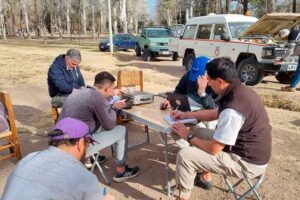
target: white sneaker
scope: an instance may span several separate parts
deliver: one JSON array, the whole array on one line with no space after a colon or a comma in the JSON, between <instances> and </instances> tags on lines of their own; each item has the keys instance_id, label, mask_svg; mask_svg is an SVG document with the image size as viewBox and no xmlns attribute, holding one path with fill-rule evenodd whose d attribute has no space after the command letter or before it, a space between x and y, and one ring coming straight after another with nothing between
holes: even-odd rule
<instances>
[{"instance_id":1,"label":"white sneaker","mask_svg":"<svg viewBox=\"0 0 300 200\"><path fill-rule=\"evenodd\" d=\"M87 169L90 169L92 167L92 163L90 158L87 158L84 164Z\"/></svg>"}]
</instances>

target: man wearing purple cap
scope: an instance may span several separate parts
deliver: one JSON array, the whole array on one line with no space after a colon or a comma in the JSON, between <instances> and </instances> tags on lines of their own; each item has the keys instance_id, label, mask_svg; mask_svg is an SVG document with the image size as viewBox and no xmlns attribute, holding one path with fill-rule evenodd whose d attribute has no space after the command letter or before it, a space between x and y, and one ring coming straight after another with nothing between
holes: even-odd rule
<instances>
[{"instance_id":1,"label":"man wearing purple cap","mask_svg":"<svg viewBox=\"0 0 300 200\"><path fill-rule=\"evenodd\" d=\"M116 153L117 173L112 179L117 182L121 182L138 175L140 170L139 167L129 167L125 164L127 155L128 139L128 135L126 127L122 126L115 126L116 122L117 111L125 106L125 100L119 100L109 106L110 98L115 95L115 83L116 79L108 72L100 72L95 77L94 87L81 88L70 94L64 103L59 119L70 117L81 120L88 124L89 128L92 130L94 138L100 143L93 146L91 144L89 148L89 155L98 153L101 150L112 145L115 146Z\"/></svg>"},{"instance_id":2,"label":"man wearing purple cap","mask_svg":"<svg viewBox=\"0 0 300 200\"><path fill-rule=\"evenodd\" d=\"M67 200L86 200L113 199L111 195L102 196L103 192L100 187L97 177L86 169L83 164L89 144L95 142L89 132L89 128L86 123L76 119L70 118L65 118L57 123L49 135L50 140L48 149L39 152L35 152L28 155L19 162L14 170L10 175L6 183L3 194L2 200L20 200L44 199Z\"/></svg>"}]
</instances>

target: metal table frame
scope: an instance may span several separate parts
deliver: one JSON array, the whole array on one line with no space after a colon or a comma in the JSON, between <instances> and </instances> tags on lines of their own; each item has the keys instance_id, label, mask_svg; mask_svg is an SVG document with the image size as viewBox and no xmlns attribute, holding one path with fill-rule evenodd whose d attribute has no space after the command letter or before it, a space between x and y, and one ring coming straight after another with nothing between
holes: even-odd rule
<instances>
[{"instance_id":1,"label":"metal table frame","mask_svg":"<svg viewBox=\"0 0 300 200\"><path fill-rule=\"evenodd\" d=\"M167 195L170 196L171 194L171 190L169 176L169 168L168 147L168 141L167 134L170 134L171 132L172 127L166 122L162 124L156 123L155 124L155 119L151 120L145 118L139 110L139 108L143 109L144 107L148 105L149 108L149 104L145 104L146 105L134 106L134 108L135 112L131 110L121 110L121 114L132 120L141 124L147 125L150 129L152 129L161 133L163 139L164 147L165 170L165 177L166 183ZM160 115L166 115L170 112L168 111L158 111L161 112ZM156 104L153 103L153 109L155 106L155 109L159 109L159 104L157 107L157 102L156 100ZM157 97L155 98L157 101Z\"/></svg>"}]
</instances>

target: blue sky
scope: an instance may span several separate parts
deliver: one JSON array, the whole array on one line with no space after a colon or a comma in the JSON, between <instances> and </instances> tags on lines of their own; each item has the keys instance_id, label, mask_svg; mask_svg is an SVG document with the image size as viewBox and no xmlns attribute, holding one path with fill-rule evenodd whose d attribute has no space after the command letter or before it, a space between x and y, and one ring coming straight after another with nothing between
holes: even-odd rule
<instances>
[{"instance_id":1,"label":"blue sky","mask_svg":"<svg viewBox=\"0 0 300 200\"><path fill-rule=\"evenodd\" d=\"M155 14L156 7L155 9L157 2L157 0L147 0L148 7L150 15L150 18L153 19L154 19L156 12Z\"/></svg>"}]
</instances>

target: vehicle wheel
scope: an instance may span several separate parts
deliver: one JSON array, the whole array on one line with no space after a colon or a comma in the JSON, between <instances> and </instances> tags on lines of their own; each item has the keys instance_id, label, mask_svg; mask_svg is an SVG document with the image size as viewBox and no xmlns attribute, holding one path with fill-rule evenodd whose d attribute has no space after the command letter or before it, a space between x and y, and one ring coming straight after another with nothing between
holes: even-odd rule
<instances>
[{"instance_id":1,"label":"vehicle wheel","mask_svg":"<svg viewBox=\"0 0 300 200\"><path fill-rule=\"evenodd\" d=\"M119 47L115 45L113 47L113 51L116 52L119 50Z\"/></svg>"},{"instance_id":2,"label":"vehicle wheel","mask_svg":"<svg viewBox=\"0 0 300 200\"><path fill-rule=\"evenodd\" d=\"M143 55L143 59L144 61L148 61L149 56L149 52L148 48L144 48Z\"/></svg>"},{"instance_id":3,"label":"vehicle wheel","mask_svg":"<svg viewBox=\"0 0 300 200\"><path fill-rule=\"evenodd\" d=\"M141 56L141 49L139 45L137 43L135 47L136 56Z\"/></svg>"},{"instance_id":4,"label":"vehicle wheel","mask_svg":"<svg viewBox=\"0 0 300 200\"><path fill-rule=\"evenodd\" d=\"M275 77L279 83L284 84L290 84L294 76L294 72L282 72L278 73Z\"/></svg>"},{"instance_id":5,"label":"vehicle wheel","mask_svg":"<svg viewBox=\"0 0 300 200\"><path fill-rule=\"evenodd\" d=\"M195 54L193 53L188 53L185 58L184 65L187 71L189 71L192 65L193 61L195 58Z\"/></svg>"},{"instance_id":6,"label":"vehicle wheel","mask_svg":"<svg viewBox=\"0 0 300 200\"><path fill-rule=\"evenodd\" d=\"M255 59L251 58L247 58L239 63L237 67L237 68L239 79L247 85L253 86L261 82L264 76L264 72L263 71L259 69L259 65L257 61Z\"/></svg>"},{"instance_id":7,"label":"vehicle wheel","mask_svg":"<svg viewBox=\"0 0 300 200\"><path fill-rule=\"evenodd\" d=\"M178 53L177 52L173 52L172 59L173 61L177 61L178 59Z\"/></svg>"}]
</instances>

